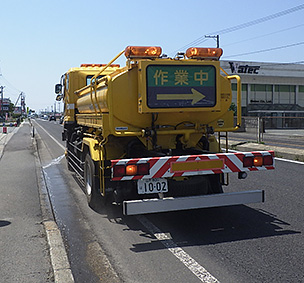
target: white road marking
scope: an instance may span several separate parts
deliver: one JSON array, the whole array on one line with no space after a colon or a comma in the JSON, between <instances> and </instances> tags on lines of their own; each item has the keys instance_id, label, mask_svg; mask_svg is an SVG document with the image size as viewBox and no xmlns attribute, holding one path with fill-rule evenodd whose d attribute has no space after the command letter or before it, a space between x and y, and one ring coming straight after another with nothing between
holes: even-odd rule
<instances>
[{"instance_id":1,"label":"white road marking","mask_svg":"<svg viewBox=\"0 0 304 283\"><path fill-rule=\"evenodd\" d=\"M276 160L283 161L287 162L294 163L302 165L304 165L304 162L292 160L290 160L282 158L275 157Z\"/></svg>"},{"instance_id":2,"label":"white road marking","mask_svg":"<svg viewBox=\"0 0 304 283\"><path fill-rule=\"evenodd\" d=\"M46 134L50 136L50 138L54 140L64 151L65 149L65 147L60 143L48 132L40 125L37 123L36 123Z\"/></svg>"},{"instance_id":3,"label":"white road marking","mask_svg":"<svg viewBox=\"0 0 304 283\"><path fill-rule=\"evenodd\" d=\"M164 233L161 232L158 227L157 227L152 223L144 216L140 216L142 215L136 217L149 231L152 235L162 243L167 249L187 267L201 282L208 283L219 283L219 281L213 276L202 266L197 262L171 239Z\"/></svg>"},{"instance_id":4,"label":"white road marking","mask_svg":"<svg viewBox=\"0 0 304 283\"><path fill-rule=\"evenodd\" d=\"M58 157L58 158L52 160L51 163L48 164L42 167L44 169L45 169L53 165L59 164L61 160L65 157L64 153L63 155Z\"/></svg>"}]
</instances>

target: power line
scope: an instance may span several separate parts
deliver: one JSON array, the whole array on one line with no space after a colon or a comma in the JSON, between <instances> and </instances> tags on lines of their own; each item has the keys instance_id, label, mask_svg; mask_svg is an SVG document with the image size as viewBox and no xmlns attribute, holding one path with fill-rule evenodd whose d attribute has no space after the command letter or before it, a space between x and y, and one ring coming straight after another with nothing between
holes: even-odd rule
<instances>
[{"instance_id":1,"label":"power line","mask_svg":"<svg viewBox=\"0 0 304 283\"><path fill-rule=\"evenodd\" d=\"M262 50L255 51L244 53L238 54L227 56L225 56L225 58L238 57L248 55L260 53L267 52L271 51L276 50L292 47L300 45L303 45L304 43L304 42L298 42L300 43L296 43L282 46L278 47L271 48Z\"/></svg>"},{"instance_id":2,"label":"power line","mask_svg":"<svg viewBox=\"0 0 304 283\"><path fill-rule=\"evenodd\" d=\"M303 26L304 26L304 24L300 24L300 25L293 26L285 29L280 30L270 33L254 37L246 39L236 42L228 44L225 44L224 47L225 47L241 43L253 40L275 34L287 31L293 29Z\"/></svg>"},{"instance_id":3,"label":"power line","mask_svg":"<svg viewBox=\"0 0 304 283\"><path fill-rule=\"evenodd\" d=\"M249 27L253 25L259 24L285 15L304 9L304 4L302 4L295 7L276 13L267 16L254 20L241 24L213 32L207 34L211 35L220 35L232 32ZM205 36L206 35L204 35L189 43L177 50L173 52L174 54L180 50L184 50L192 46L198 45L206 41Z\"/></svg>"},{"instance_id":4,"label":"power line","mask_svg":"<svg viewBox=\"0 0 304 283\"><path fill-rule=\"evenodd\" d=\"M11 89L19 93L22 92L18 89L7 80L3 75L4 74L0 74L0 79L2 79L6 86Z\"/></svg>"}]
</instances>

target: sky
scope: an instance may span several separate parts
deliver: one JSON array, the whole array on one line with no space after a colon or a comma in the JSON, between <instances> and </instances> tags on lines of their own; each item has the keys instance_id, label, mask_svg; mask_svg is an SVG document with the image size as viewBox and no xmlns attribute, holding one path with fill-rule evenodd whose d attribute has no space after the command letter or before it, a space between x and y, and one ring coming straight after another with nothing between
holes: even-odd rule
<instances>
[{"instance_id":1,"label":"sky","mask_svg":"<svg viewBox=\"0 0 304 283\"><path fill-rule=\"evenodd\" d=\"M179 51L185 52L188 47L216 47L216 40L212 38L205 40L205 35L220 35L220 46L224 52L221 60L261 62L304 63L304 1L290 0L256 0L252 1L236 0L219 0L215 1L197 0L155 0L151 1L137 0L113 0L109 1L99 0L84 1L76 0L0 0L0 86L4 86L4 97L9 97L14 104L22 91L25 95L26 106L38 112L53 109L55 102L54 84L59 83L61 75L72 67L77 67L84 63L107 63L128 45L161 46L164 53L172 57ZM120 57L117 62L123 66L125 65L125 57ZM56 102L56 109L63 109L62 103Z\"/></svg>"}]
</instances>

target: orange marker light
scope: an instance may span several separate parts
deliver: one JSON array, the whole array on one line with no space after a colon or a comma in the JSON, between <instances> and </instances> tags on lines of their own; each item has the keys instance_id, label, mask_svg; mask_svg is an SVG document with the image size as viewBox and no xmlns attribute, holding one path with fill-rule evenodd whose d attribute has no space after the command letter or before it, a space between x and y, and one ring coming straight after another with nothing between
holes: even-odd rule
<instances>
[{"instance_id":1,"label":"orange marker light","mask_svg":"<svg viewBox=\"0 0 304 283\"><path fill-rule=\"evenodd\" d=\"M126 175L132 176L130 175L136 175L137 173L137 166L135 165L127 165L126 168Z\"/></svg>"},{"instance_id":2,"label":"orange marker light","mask_svg":"<svg viewBox=\"0 0 304 283\"><path fill-rule=\"evenodd\" d=\"M189 58L214 58L219 59L223 53L223 50L220 48L202 48L190 47L192 48L188 48L186 52L186 56Z\"/></svg>"},{"instance_id":3,"label":"orange marker light","mask_svg":"<svg viewBox=\"0 0 304 283\"><path fill-rule=\"evenodd\" d=\"M162 52L162 51L161 47L153 46L149 47L145 46L127 46L125 50L125 56L128 58L145 58L143 57L152 58L156 58L160 56Z\"/></svg>"},{"instance_id":4,"label":"orange marker light","mask_svg":"<svg viewBox=\"0 0 304 283\"><path fill-rule=\"evenodd\" d=\"M263 164L263 157L261 156L254 156L253 163L254 166L262 166Z\"/></svg>"}]
</instances>

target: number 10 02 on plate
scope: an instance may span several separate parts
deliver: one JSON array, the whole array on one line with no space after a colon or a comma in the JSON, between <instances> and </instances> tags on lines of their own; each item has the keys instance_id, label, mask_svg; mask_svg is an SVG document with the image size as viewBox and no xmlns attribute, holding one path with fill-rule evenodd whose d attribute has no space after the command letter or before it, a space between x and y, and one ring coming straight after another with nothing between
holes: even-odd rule
<instances>
[{"instance_id":1,"label":"number 10 02 on plate","mask_svg":"<svg viewBox=\"0 0 304 283\"><path fill-rule=\"evenodd\" d=\"M144 194L163 193L168 192L168 186L167 179L160 178L157 178L153 179L144 179L138 180L137 185L138 190L138 194Z\"/></svg>"}]
</instances>

